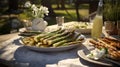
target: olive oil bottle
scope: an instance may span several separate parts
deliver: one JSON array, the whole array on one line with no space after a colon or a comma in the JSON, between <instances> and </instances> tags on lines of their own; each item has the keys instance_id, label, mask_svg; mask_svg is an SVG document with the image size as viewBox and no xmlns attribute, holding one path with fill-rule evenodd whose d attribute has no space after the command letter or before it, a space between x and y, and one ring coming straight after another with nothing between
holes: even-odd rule
<instances>
[{"instance_id":1,"label":"olive oil bottle","mask_svg":"<svg viewBox=\"0 0 120 67\"><path fill-rule=\"evenodd\" d=\"M102 13L103 7L102 9L103 5L103 1L101 0L100 0L98 4L97 13L93 20L93 27L91 33L92 38L96 39L100 37L101 37L102 33L103 21L103 17Z\"/></svg>"}]
</instances>

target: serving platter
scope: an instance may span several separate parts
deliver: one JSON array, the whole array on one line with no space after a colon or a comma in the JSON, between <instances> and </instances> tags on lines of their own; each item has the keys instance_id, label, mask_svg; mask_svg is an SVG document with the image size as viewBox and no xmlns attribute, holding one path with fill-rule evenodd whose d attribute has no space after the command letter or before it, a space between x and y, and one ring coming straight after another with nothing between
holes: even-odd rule
<instances>
[{"instance_id":1,"label":"serving platter","mask_svg":"<svg viewBox=\"0 0 120 67\"><path fill-rule=\"evenodd\" d=\"M78 52L77 53L80 58L84 60L95 64L107 66L112 66L112 64L103 58L98 60L94 60L87 57L86 54L87 56L90 52L90 50L86 49L82 49L84 50L78 50Z\"/></svg>"},{"instance_id":2,"label":"serving platter","mask_svg":"<svg viewBox=\"0 0 120 67\"><path fill-rule=\"evenodd\" d=\"M43 33L37 35L25 37L21 37L20 40L20 42L23 46L32 50L39 51L50 52L59 51L68 50L76 47L80 45L81 45L85 38L84 37L81 33L75 32L75 30L72 30L62 29L61 28L57 30L52 32L46 33L43 32Z\"/></svg>"},{"instance_id":3,"label":"serving platter","mask_svg":"<svg viewBox=\"0 0 120 67\"><path fill-rule=\"evenodd\" d=\"M107 51L102 58L100 58L100 60L97 61L97 62L100 61L100 62L104 62L104 61L111 62L113 65L117 65L120 66L120 53L119 53L119 48L120 48L119 44L120 44L120 42L119 39L117 39L113 37L103 37L96 40L90 39L88 43L90 45L94 47L92 50L95 50L95 49L100 49L101 52L101 48L105 49ZM86 49L84 51L81 51L82 52L84 52L87 55L88 54L91 52L91 50L86 50ZM92 52L91 54L93 53L93 51ZM90 59L91 61L92 59ZM106 49L107 49L107 50ZM95 53L95 52L94 53ZM98 54L99 55L99 54ZM84 57L83 57L84 58ZM89 59L89 58L88 58ZM88 60L89 61L89 60ZM94 60L95 61L95 60ZM106 63L106 62L105 63Z\"/></svg>"},{"instance_id":4,"label":"serving platter","mask_svg":"<svg viewBox=\"0 0 120 67\"><path fill-rule=\"evenodd\" d=\"M17 35L22 36L28 36L26 37L36 35L42 33L38 31L23 31L25 32L21 32Z\"/></svg>"},{"instance_id":5,"label":"serving platter","mask_svg":"<svg viewBox=\"0 0 120 67\"><path fill-rule=\"evenodd\" d=\"M21 45L31 50L43 52L52 52L63 51L72 49L77 47L78 46L79 46L83 43L73 44L67 46L55 47L42 47L30 46L25 45L21 40L18 41L22 44Z\"/></svg>"}]
</instances>

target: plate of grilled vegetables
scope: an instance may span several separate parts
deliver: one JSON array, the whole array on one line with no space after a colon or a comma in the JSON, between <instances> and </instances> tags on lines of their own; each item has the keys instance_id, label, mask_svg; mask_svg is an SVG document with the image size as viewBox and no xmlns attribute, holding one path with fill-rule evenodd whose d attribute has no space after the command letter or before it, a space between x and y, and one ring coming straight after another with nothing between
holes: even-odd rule
<instances>
[{"instance_id":1,"label":"plate of grilled vegetables","mask_svg":"<svg viewBox=\"0 0 120 67\"><path fill-rule=\"evenodd\" d=\"M53 51L61 51L71 49L76 47L80 45L81 45L81 44L84 40L84 38L79 36L82 34L78 33L77 33L73 30L57 29L59 30L57 30L50 32L44 32L37 35L30 36L28 37L24 37L20 38L20 43L24 46L32 50L39 51L51 52L51 51L55 52Z\"/></svg>"},{"instance_id":2,"label":"plate of grilled vegetables","mask_svg":"<svg viewBox=\"0 0 120 67\"><path fill-rule=\"evenodd\" d=\"M78 55L83 59L90 62L102 65L111 66L113 65L110 63L117 64L115 65L120 66L120 41L114 38L103 37L101 38L100 38L96 40L93 39L89 40L89 42L93 47L94 45L94 49L92 48L91 50L83 49L85 50L80 50L78 51Z\"/></svg>"}]
</instances>

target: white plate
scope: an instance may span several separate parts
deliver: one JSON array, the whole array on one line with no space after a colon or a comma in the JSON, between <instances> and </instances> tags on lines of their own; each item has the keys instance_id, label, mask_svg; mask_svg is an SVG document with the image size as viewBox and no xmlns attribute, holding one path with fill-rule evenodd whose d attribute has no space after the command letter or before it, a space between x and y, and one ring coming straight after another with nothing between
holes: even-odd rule
<instances>
[{"instance_id":1,"label":"white plate","mask_svg":"<svg viewBox=\"0 0 120 67\"><path fill-rule=\"evenodd\" d=\"M20 43L23 44L21 45L27 48L32 50L45 52L50 52L63 51L71 49L81 45L83 43L76 44L72 44L68 46L55 47L41 47L29 46L24 45L24 44L20 39Z\"/></svg>"},{"instance_id":2,"label":"white plate","mask_svg":"<svg viewBox=\"0 0 120 67\"><path fill-rule=\"evenodd\" d=\"M87 55L91 52L89 50L85 49L82 50L78 50L78 52L77 52L80 58L84 59L86 61L97 64L107 66L111 66L113 65L109 62L103 59L97 60L90 59L85 56Z\"/></svg>"}]
</instances>

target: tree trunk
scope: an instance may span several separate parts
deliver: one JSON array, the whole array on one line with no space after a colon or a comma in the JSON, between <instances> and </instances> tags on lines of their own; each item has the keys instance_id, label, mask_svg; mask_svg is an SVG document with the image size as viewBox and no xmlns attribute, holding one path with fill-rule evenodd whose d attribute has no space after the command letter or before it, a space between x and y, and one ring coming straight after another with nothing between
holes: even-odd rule
<instances>
[{"instance_id":1,"label":"tree trunk","mask_svg":"<svg viewBox=\"0 0 120 67\"><path fill-rule=\"evenodd\" d=\"M51 5L51 0L42 0L41 2L43 6L49 7L48 8L49 12L49 16L54 16L52 17L56 16Z\"/></svg>"},{"instance_id":2,"label":"tree trunk","mask_svg":"<svg viewBox=\"0 0 120 67\"><path fill-rule=\"evenodd\" d=\"M60 5L61 3L61 9L64 9L65 7L65 0L61 0Z\"/></svg>"},{"instance_id":3,"label":"tree trunk","mask_svg":"<svg viewBox=\"0 0 120 67\"><path fill-rule=\"evenodd\" d=\"M60 7L60 0L56 0L57 9L61 8Z\"/></svg>"},{"instance_id":4,"label":"tree trunk","mask_svg":"<svg viewBox=\"0 0 120 67\"><path fill-rule=\"evenodd\" d=\"M90 5L89 10L89 14L93 13L93 12L97 11L98 4L99 0L94 0L96 1L92 0L94 1L91 0L90 3L89 7Z\"/></svg>"},{"instance_id":5,"label":"tree trunk","mask_svg":"<svg viewBox=\"0 0 120 67\"><path fill-rule=\"evenodd\" d=\"M75 4L75 8L77 16L77 21L80 21L80 17L79 10L79 5L76 1Z\"/></svg>"}]
</instances>

